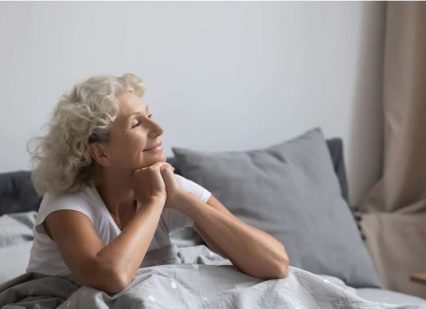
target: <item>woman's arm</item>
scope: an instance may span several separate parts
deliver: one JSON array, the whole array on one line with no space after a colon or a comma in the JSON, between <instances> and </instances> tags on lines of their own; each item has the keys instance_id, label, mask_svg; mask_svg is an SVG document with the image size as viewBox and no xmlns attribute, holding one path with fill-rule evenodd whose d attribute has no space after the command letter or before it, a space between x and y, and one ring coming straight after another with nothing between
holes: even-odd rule
<instances>
[{"instance_id":1,"label":"woman's arm","mask_svg":"<svg viewBox=\"0 0 426 309\"><path fill-rule=\"evenodd\" d=\"M59 210L52 213L46 218L46 226L50 235L57 245L61 255L77 281L82 284L111 293L119 292L131 282L149 247L156 229L164 206L164 200L158 199L153 199L137 212L115 240L108 245L102 243L92 225L91 221L84 214L71 210Z\"/></svg>"},{"instance_id":2,"label":"woman's arm","mask_svg":"<svg viewBox=\"0 0 426 309\"><path fill-rule=\"evenodd\" d=\"M166 189L162 174L171 172L171 166L165 162L158 162L148 167L136 170L133 185L133 191L137 200L142 202L143 206L126 225L118 236L109 244L103 244L99 238L90 220L84 214L71 210L58 210L48 215L45 222L47 231L58 247L62 257L78 282L111 293L119 292L127 286L133 279L136 272L143 260L157 228L167 198Z\"/></svg>"},{"instance_id":3,"label":"woman's arm","mask_svg":"<svg viewBox=\"0 0 426 309\"><path fill-rule=\"evenodd\" d=\"M230 259L237 268L246 273L255 277L266 279L277 278L282 278L286 276L288 272L289 259L283 244L267 233L249 225L240 220L227 210L225 206L212 195L206 204L201 201L189 192L182 192L179 195L179 202L175 204L176 208L192 218L195 228L210 247Z\"/></svg>"}]
</instances>

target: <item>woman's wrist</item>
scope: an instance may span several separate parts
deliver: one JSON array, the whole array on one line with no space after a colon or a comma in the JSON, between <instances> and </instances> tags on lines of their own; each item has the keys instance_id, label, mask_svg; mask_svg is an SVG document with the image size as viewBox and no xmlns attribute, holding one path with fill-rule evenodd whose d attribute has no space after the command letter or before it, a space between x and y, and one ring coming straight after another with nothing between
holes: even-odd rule
<instances>
[{"instance_id":1,"label":"woman's wrist","mask_svg":"<svg viewBox=\"0 0 426 309\"><path fill-rule=\"evenodd\" d=\"M140 202L142 206L148 206L150 205L158 207L164 207L166 200L166 198L161 196L150 196L138 202Z\"/></svg>"}]
</instances>

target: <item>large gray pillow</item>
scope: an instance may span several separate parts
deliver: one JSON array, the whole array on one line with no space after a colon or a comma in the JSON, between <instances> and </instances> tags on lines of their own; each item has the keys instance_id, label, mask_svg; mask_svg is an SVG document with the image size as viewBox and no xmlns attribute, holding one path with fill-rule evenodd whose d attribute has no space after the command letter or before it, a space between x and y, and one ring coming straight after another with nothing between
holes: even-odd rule
<instances>
[{"instance_id":1,"label":"large gray pillow","mask_svg":"<svg viewBox=\"0 0 426 309\"><path fill-rule=\"evenodd\" d=\"M335 276L343 280L349 285L355 287L381 287L378 278L348 206L342 197L337 177L334 172L326 141L320 129L315 128L294 139L263 149L244 151L215 152L196 151L176 147L172 149L183 176L194 181L209 190L235 215L245 222L273 235L283 243L290 258L290 265L302 268L317 274Z\"/></svg>"}]
</instances>

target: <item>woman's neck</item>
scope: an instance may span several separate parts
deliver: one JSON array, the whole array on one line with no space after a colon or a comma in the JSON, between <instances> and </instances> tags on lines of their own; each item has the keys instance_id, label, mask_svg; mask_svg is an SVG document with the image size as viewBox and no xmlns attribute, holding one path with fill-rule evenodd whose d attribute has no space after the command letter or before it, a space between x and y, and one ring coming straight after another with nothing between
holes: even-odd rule
<instances>
[{"instance_id":1,"label":"woman's neck","mask_svg":"<svg viewBox=\"0 0 426 309\"><path fill-rule=\"evenodd\" d=\"M134 194L131 188L131 180L130 175L125 175L117 173L113 173L108 170L96 170L94 180L96 188L104 203L108 209L111 214L118 217L119 211L122 205L133 205Z\"/></svg>"}]
</instances>

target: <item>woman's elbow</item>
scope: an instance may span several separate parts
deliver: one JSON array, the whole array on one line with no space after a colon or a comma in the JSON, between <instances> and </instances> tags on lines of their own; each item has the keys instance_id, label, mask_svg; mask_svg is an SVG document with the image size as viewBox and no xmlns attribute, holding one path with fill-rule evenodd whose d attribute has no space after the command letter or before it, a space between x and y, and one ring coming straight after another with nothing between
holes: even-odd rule
<instances>
[{"instance_id":1,"label":"woman's elbow","mask_svg":"<svg viewBox=\"0 0 426 309\"><path fill-rule=\"evenodd\" d=\"M109 294L114 294L120 292L126 288L130 283L134 279L129 276L123 271L119 271L108 267L94 267L91 272L85 272L85 277L81 278L80 283L105 292Z\"/></svg>"},{"instance_id":2,"label":"woman's elbow","mask_svg":"<svg viewBox=\"0 0 426 309\"><path fill-rule=\"evenodd\" d=\"M289 270L288 265L283 267L279 270L277 279L282 279L287 277L288 273Z\"/></svg>"},{"instance_id":3,"label":"woman's elbow","mask_svg":"<svg viewBox=\"0 0 426 309\"><path fill-rule=\"evenodd\" d=\"M250 272L252 273L247 272L248 274L258 278L261 279L267 280L276 279L281 279L285 278L288 274L289 267L288 269L289 262L287 257L283 257L278 260L271 262L270 266L266 268L264 267L260 270L259 268L258 272Z\"/></svg>"},{"instance_id":4,"label":"woman's elbow","mask_svg":"<svg viewBox=\"0 0 426 309\"><path fill-rule=\"evenodd\" d=\"M281 279L287 277L289 269L289 259L286 253L279 261L277 264L276 269L277 269L274 276L275 279Z\"/></svg>"},{"instance_id":5,"label":"woman's elbow","mask_svg":"<svg viewBox=\"0 0 426 309\"><path fill-rule=\"evenodd\" d=\"M113 294L118 293L125 289L130 283L132 279L127 276L123 275L123 273L113 272L111 272L108 277L105 281L103 290L109 294Z\"/></svg>"}]
</instances>

